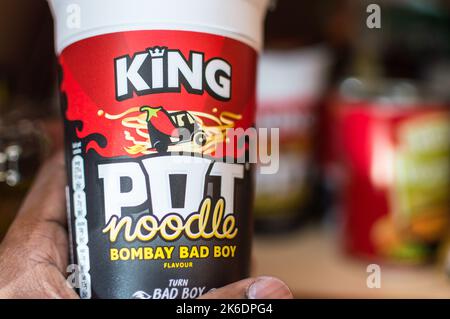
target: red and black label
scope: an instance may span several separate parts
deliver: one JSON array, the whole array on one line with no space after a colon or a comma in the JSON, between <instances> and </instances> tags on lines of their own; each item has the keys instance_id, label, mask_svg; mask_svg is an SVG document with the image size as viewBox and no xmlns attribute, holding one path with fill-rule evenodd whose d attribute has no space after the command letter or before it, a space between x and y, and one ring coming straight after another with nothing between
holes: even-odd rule
<instances>
[{"instance_id":1,"label":"red and black label","mask_svg":"<svg viewBox=\"0 0 450 319\"><path fill-rule=\"evenodd\" d=\"M248 276L252 226L250 218L253 196L252 165L230 160L246 156L246 147L237 148L229 157L226 149L229 142L244 136L244 130L254 126L255 102L256 51L241 42L221 36L193 32L153 30L112 33L82 40L66 48L60 56L61 86L66 133L66 151L69 181L68 194L73 246L73 261L79 266L77 280L81 298L195 298L211 289ZM236 133L232 129L243 129Z\"/></svg>"}]
</instances>

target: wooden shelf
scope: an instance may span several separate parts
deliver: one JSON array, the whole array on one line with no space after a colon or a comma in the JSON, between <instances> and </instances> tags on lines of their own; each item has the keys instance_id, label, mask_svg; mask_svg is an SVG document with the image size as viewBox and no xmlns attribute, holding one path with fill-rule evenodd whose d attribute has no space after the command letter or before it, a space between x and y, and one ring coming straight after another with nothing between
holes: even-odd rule
<instances>
[{"instance_id":1,"label":"wooden shelf","mask_svg":"<svg viewBox=\"0 0 450 319\"><path fill-rule=\"evenodd\" d=\"M372 262L347 256L340 250L339 241L332 232L319 229L307 229L302 231L281 237L259 237L255 240L254 249L255 260L254 271L255 275L272 275L286 281L297 298L450 298L450 281L437 266L403 266L381 265L381 289L368 289L366 283L368 273L366 272L367 266Z\"/></svg>"}]
</instances>

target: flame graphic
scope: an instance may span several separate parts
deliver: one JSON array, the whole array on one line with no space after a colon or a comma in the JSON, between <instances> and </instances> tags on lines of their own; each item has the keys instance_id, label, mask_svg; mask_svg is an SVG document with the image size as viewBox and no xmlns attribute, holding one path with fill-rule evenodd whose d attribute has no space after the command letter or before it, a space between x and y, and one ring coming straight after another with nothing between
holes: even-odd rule
<instances>
[{"instance_id":1,"label":"flame graphic","mask_svg":"<svg viewBox=\"0 0 450 319\"><path fill-rule=\"evenodd\" d=\"M216 150L218 145L227 142L226 133L228 129L235 127L235 122L242 119L242 115L226 111L222 112L218 116L203 112L189 111L198 125L202 130L206 137L206 142L203 146L199 145L192 141L188 143L180 143L169 146L169 151L176 152L192 152L212 155ZM123 148L129 155L145 155L158 153L151 145L146 118L146 114L141 112L139 107L133 107L121 113L117 114L106 113L102 110L98 111L97 115L112 121L121 121L121 124L124 128L124 134L125 140L130 141L130 145ZM168 113L174 113L179 111L171 111ZM213 112L217 112L217 109L213 109ZM212 124L205 124L207 122Z\"/></svg>"}]
</instances>

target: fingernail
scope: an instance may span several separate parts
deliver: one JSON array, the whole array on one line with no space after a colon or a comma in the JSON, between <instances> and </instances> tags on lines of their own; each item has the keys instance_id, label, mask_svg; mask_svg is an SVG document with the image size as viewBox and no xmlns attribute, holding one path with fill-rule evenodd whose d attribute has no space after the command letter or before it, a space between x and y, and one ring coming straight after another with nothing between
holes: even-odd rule
<instances>
[{"instance_id":1,"label":"fingernail","mask_svg":"<svg viewBox=\"0 0 450 319\"><path fill-rule=\"evenodd\" d=\"M272 277L260 277L252 284L251 284L247 290L247 295L248 299L288 299L292 298L292 294L286 284L280 280Z\"/></svg>"}]
</instances>

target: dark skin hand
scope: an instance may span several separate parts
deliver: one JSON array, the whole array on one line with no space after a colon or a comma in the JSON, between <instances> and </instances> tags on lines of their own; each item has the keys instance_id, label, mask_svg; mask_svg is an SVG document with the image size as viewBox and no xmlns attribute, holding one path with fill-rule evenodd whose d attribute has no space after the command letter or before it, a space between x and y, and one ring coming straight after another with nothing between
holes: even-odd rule
<instances>
[{"instance_id":1,"label":"dark skin hand","mask_svg":"<svg viewBox=\"0 0 450 319\"><path fill-rule=\"evenodd\" d=\"M24 202L16 218L0 246L0 298L61 298L76 299L79 297L66 281L68 260L68 237L66 227L65 198L64 190L66 183L65 167L62 153L56 155L46 163L38 175L37 179ZM277 279L270 277L259 277L246 279L207 293L201 297L206 299L225 298L223 299L242 298L268 299L273 298L292 298L292 294L284 283Z\"/></svg>"}]
</instances>

